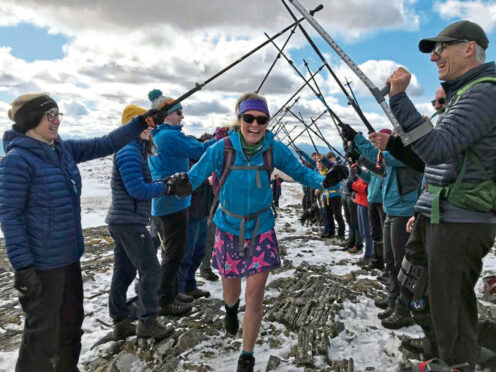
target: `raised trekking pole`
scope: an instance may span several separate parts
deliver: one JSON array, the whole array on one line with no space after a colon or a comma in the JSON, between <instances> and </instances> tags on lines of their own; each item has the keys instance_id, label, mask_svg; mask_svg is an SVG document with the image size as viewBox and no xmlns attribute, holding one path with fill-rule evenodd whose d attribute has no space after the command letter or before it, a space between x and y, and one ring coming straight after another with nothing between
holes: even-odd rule
<instances>
[{"instance_id":1,"label":"raised trekking pole","mask_svg":"<svg viewBox=\"0 0 496 372\"><path fill-rule=\"evenodd\" d=\"M291 140L291 137L290 140L291 142L289 143L294 143L295 140L299 137L306 132L307 132L307 128L304 128L302 131ZM315 120L312 120L312 123L314 123L322 117L326 112L325 110L323 113L318 116ZM294 115L292 111L291 110L287 110L293 115ZM299 122L301 119L297 118Z\"/></svg>"},{"instance_id":2,"label":"raised trekking pole","mask_svg":"<svg viewBox=\"0 0 496 372\"><path fill-rule=\"evenodd\" d=\"M295 124L288 132L288 134L291 134L297 127ZM281 139L282 142L287 136L287 135L283 137ZM285 125L287 122L282 125L285 126Z\"/></svg>"},{"instance_id":3,"label":"raised trekking pole","mask_svg":"<svg viewBox=\"0 0 496 372\"><path fill-rule=\"evenodd\" d=\"M160 110L167 111L174 106L192 95L196 92L200 90L206 85L218 77L262 48L266 45L271 41L282 35L305 19L306 18L302 17L291 24L273 36L272 36L270 40L267 40L256 47L211 77L202 83L196 83L194 88L193 88L176 99L172 102L163 106ZM320 11L323 7L323 5L319 5L313 10L309 13L313 15L316 12Z\"/></svg>"},{"instance_id":4,"label":"raised trekking pole","mask_svg":"<svg viewBox=\"0 0 496 372\"><path fill-rule=\"evenodd\" d=\"M325 65L347 98L349 103L353 108L364 124L367 128L370 133L375 131L363 113L360 108L349 94L332 69L322 54L319 49L310 37L304 28L299 24L299 28L305 37L316 53ZM296 21L296 17L284 0L281 0L283 4L286 8L294 20ZM312 15L309 15L306 11L304 16L308 21L308 16L312 17L312 21L314 19ZM291 2L296 6L292 0Z\"/></svg>"},{"instance_id":5,"label":"raised trekking pole","mask_svg":"<svg viewBox=\"0 0 496 372\"><path fill-rule=\"evenodd\" d=\"M281 55L281 53L279 52L273 62L263 79L260 84L255 93L259 93L263 85L270 74L273 68L277 62ZM285 48L292 36L295 32L297 25L295 25L291 31L285 42L282 47L282 51Z\"/></svg>"},{"instance_id":6,"label":"raised trekking pole","mask_svg":"<svg viewBox=\"0 0 496 372\"><path fill-rule=\"evenodd\" d=\"M284 111L277 121L272 127L270 130L273 131L279 124L282 120L287 114L287 110L285 111ZM290 106L290 108L294 106L299 100L300 97L298 96L293 102ZM278 110L277 113L280 113L281 111L282 110ZM275 131L277 132L281 129L279 128Z\"/></svg>"},{"instance_id":7,"label":"raised trekking pole","mask_svg":"<svg viewBox=\"0 0 496 372\"><path fill-rule=\"evenodd\" d=\"M307 12L297 0L289 0L293 5L307 20L317 32L335 51L340 57L367 87L381 107L397 132L401 133L404 144L407 145L411 143L411 139L404 131L394 116L390 108L385 101L384 97L389 91L389 86L387 86L381 90L377 88L367 76L363 72L340 47L321 26L314 18L312 15Z\"/></svg>"},{"instance_id":8,"label":"raised trekking pole","mask_svg":"<svg viewBox=\"0 0 496 372\"><path fill-rule=\"evenodd\" d=\"M359 104L354 93L353 89L351 87L351 83L345 76L345 82L346 80L345 86L347 86L350 91L350 92L352 95L354 100L357 104L358 106Z\"/></svg>"}]
</instances>

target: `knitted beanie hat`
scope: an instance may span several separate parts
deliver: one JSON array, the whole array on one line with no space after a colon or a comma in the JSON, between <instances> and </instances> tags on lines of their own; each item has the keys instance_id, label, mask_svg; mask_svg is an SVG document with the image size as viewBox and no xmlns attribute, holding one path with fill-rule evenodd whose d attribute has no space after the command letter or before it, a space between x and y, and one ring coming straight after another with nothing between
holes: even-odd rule
<instances>
[{"instance_id":1,"label":"knitted beanie hat","mask_svg":"<svg viewBox=\"0 0 496 372\"><path fill-rule=\"evenodd\" d=\"M147 110L136 105L132 104L130 105L129 105L124 108L121 120L122 125L126 124L127 123L132 120L135 116L144 114Z\"/></svg>"},{"instance_id":2,"label":"knitted beanie hat","mask_svg":"<svg viewBox=\"0 0 496 372\"><path fill-rule=\"evenodd\" d=\"M51 109L58 106L56 102L52 98L48 96L48 93L28 93L18 97L12 101L8 114L9 118L15 122L15 129L16 129L24 133L38 126L44 114Z\"/></svg>"},{"instance_id":3,"label":"knitted beanie hat","mask_svg":"<svg viewBox=\"0 0 496 372\"><path fill-rule=\"evenodd\" d=\"M170 103L174 101L174 99L170 97L164 96L163 95L161 91L157 89L154 89L148 93L148 97L151 102L151 107L152 109L161 108ZM179 103L178 103L168 110L167 111L167 115L169 115L178 110L180 110L183 108L181 104Z\"/></svg>"}]
</instances>

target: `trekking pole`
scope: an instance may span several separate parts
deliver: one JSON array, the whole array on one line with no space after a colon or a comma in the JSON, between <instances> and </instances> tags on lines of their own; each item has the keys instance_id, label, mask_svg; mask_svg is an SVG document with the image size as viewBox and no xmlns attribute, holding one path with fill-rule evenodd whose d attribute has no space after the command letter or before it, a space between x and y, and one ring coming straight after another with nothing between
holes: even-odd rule
<instances>
[{"instance_id":1,"label":"trekking pole","mask_svg":"<svg viewBox=\"0 0 496 372\"><path fill-rule=\"evenodd\" d=\"M320 25L301 5L297 0L289 0L293 5L307 20L320 35L335 51L340 57L367 87L373 96L379 104L397 132L401 134L404 144L407 145L411 143L411 139L404 131L394 116L390 108L385 101L384 97L389 91L390 87L387 86L380 90L377 88L363 72L350 58L328 34Z\"/></svg>"},{"instance_id":2,"label":"trekking pole","mask_svg":"<svg viewBox=\"0 0 496 372\"><path fill-rule=\"evenodd\" d=\"M311 141L316 153L320 153L319 152L311 135L310 132L306 126L305 130L306 130L310 140ZM304 122L303 116L302 116L301 112L298 112L299 116L300 116L301 122Z\"/></svg>"},{"instance_id":3,"label":"trekking pole","mask_svg":"<svg viewBox=\"0 0 496 372\"><path fill-rule=\"evenodd\" d=\"M315 74L308 79L304 81L306 82L288 99L279 109L274 115L273 117L276 117L289 103L302 89L308 85L312 78L314 76L320 72L323 68L325 66L324 64L320 66L320 68L314 73Z\"/></svg>"},{"instance_id":4,"label":"trekking pole","mask_svg":"<svg viewBox=\"0 0 496 372\"><path fill-rule=\"evenodd\" d=\"M274 46L284 58L285 58L288 63L300 77L304 80L306 80L304 76L295 65L293 60L290 59L278 46L274 41L271 41ZM321 92L316 91L310 84L308 86L316 96L323 104L326 108L331 116L337 116L327 103ZM314 74L313 76L310 70L309 70L307 65L307 68L311 77L311 80L316 84ZM269 38L269 37L270 36L265 33L266 37Z\"/></svg>"},{"instance_id":5,"label":"trekking pole","mask_svg":"<svg viewBox=\"0 0 496 372\"><path fill-rule=\"evenodd\" d=\"M288 132L290 134L297 128L296 124L294 127L293 125L293 129L292 127ZM286 139L287 135L283 137L282 137L280 141L284 141L282 140ZM285 124L288 122L284 123L284 127L285 125Z\"/></svg>"},{"instance_id":6,"label":"trekking pole","mask_svg":"<svg viewBox=\"0 0 496 372\"><path fill-rule=\"evenodd\" d=\"M345 77L346 82L345 85L346 86L347 86L351 93L355 102L356 102L358 106L359 104L354 93L353 89L351 87L351 82Z\"/></svg>"},{"instance_id":7,"label":"trekking pole","mask_svg":"<svg viewBox=\"0 0 496 372\"><path fill-rule=\"evenodd\" d=\"M292 141L290 137L291 143L288 143L288 145L292 143L294 143L294 141L304 133L307 131L307 128L305 128L296 136L295 136ZM325 110L324 112L317 117L317 119L313 120L312 119L312 123L314 123L322 117L326 112ZM293 115L294 115L291 110L287 110ZM297 118L300 122L302 120L298 118Z\"/></svg>"},{"instance_id":8,"label":"trekking pole","mask_svg":"<svg viewBox=\"0 0 496 372\"><path fill-rule=\"evenodd\" d=\"M218 77L226 72L230 69L262 48L266 45L271 41L282 35L305 19L305 17L302 17L291 24L273 36L268 40L262 43L220 71L215 74L211 77L202 83L196 83L194 88L193 88L176 99L172 102L163 106L160 110L167 112L171 108L177 104L181 102L203 88L206 85ZM323 9L323 5L320 5L310 12L311 15Z\"/></svg>"},{"instance_id":9,"label":"trekking pole","mask_svg":"<svg viewBox=\"0 0 496 372\"><path fill-rule=\"evenodd\" d=\"M259 93L263 85L271 72L277 61L280 58L281 54L280 52L279 52L273 62L263 79L260 84L255 93ZM288 37L282 47L283 51L284 49L295 32L297 25L295 25L291 31Z\"/></svg>"},{"instance_id":10,"label":"trekking pole","mask_svg":"<svg viewBox=\"0 0 496 372\"><path fill-rule=\"evenodd\" d=\"M280 117L277 121L272 127L271 131L279 125L279 124L282 120L287 114L287 109ZM300 97L297 97L294 101L290 106L291 107L292 107L298 102ZM279 127L277 131L281 130L280 129ZM280 111L279 109L278 114Z\"/></svg>"},{"instance_id":11,"label":"trekking pole","mask_svg":"<svg viewBox=\"0 0 496 372\"><path fill-rule=\"evenodd\" d=\"M357 114L360 118L369 131L370 134L375 131L363 113L360 108L346 90L318 48L306 31L300 24L299 28L305 37L316 53L325 65L347 98L349 103L354 109ZM315 21L312 15L309 15L307 11L295 0L289 0L302 14L313 27L315 27L309 19L310 16L312 21ZM284 0L281 0L283 4L286 8L294 20L296 21L296 17ZM298 4L300 8L295 5Z\"/></svg>"},{"instance_id":12,"label":"trekking pole","mask_svg":"<svg viewBox=\"0 0 496 372\"><path fill-rule=\"evenodd\" d=\"M290 113L293 116L318 137L327 145L329 149L335 152L344 159L346 160L344 156L326 140L324 136L321 137L318 133L311 128L294 113L291 110Z\"/></svg>"}]
</instances>

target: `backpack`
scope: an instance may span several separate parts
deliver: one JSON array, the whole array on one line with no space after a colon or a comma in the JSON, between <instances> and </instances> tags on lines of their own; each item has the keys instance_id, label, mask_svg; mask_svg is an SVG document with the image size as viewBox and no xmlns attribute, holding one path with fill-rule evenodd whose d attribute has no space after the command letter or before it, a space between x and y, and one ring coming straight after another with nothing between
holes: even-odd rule
<instances>
[{"instance_id":1,"label":"backpack","mask_svg":"<svg viewBox=\"0 0 496 372\"><path fill-rule=\"evenodd\" d=\"M263 153L264 165L250 166L235 166L234 164L236 155L229 136L227 136L222 139L224 142L224 157L222 171L220 178L220 180L214 171L212 175L212 189L215 196L210 213L209 223L212 223L214 215L218 206L228 215L235 218L241 219L239 243L240 243L239 250L240 256L244 256L244 228L246 220L257 219L256 225L254 230L253 237L257 236L259 224L259 215L271 208L270 206L250 215L240 215L232 213L225 209L218 201L221 189L231 170L255 170L257 171L256 175L257 187L261 189L260 171L265 170L267 173L269 181L273 170L273 150L272 145L266 150ZM250 243L249 256L253 256L254 242L256 241L252 238Z\"/></svg>"}]
</instances>

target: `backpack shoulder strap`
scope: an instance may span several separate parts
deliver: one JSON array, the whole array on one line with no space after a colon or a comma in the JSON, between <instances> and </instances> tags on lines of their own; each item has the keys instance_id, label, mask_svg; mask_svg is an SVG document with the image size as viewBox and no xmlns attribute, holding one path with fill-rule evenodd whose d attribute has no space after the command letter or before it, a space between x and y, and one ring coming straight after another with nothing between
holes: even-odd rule
<instances>
[{"instance_id":1,"label":"backpack shoulder strap","mask_svg":"<svg viewBox=\"0 0 496 372\"><path fill-rule=\"evenodd\" d=\"M219 182L220 185L219 192L225 182L225 181L231 170L235 160L235 151L232 145L230 138L228 136L223 138L224 144L224 156L222 172Z\"/></svg>"},{"instance_id":2,"label":"backpack shoulder strap","mask_svg":"<svg viewBox=\"0 0 496 372\"><path fill-rule=\"evenodd\" d=\"M496 77L491 77L487 76L489 77L482 77L478 79L471 81L458 90L455 95L453 102L450 106L450 107L456 104L462 95L470 88L475 85L479 83L486 82L490 82L496 84Z\"/></svg>"},{"instance_id":3,"label":"backpack shoulder strap","mask_svg":"<svg viewBox=\"0 0 496 372\"><path fill-rule=\"evenodd\" d=\"M263 153L264 165L266 170L268 174L269 181L269 183L271 179L271 175L273 171L274 166L273 165L273 147L272 145Z\"/></svg>"}]
</instances>

